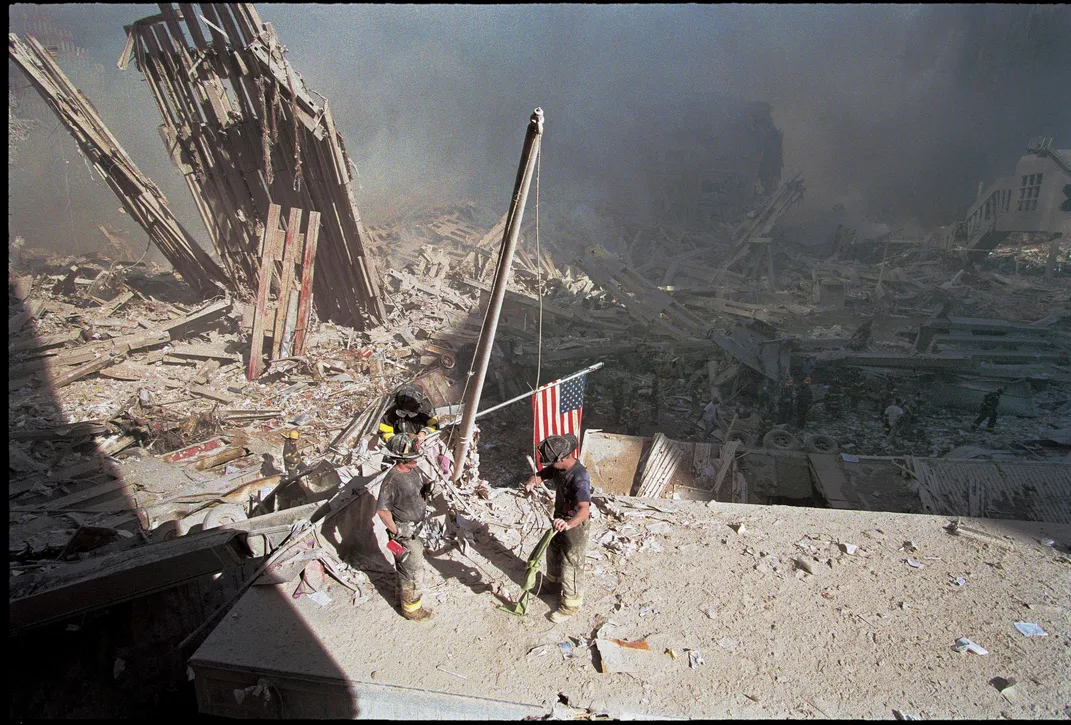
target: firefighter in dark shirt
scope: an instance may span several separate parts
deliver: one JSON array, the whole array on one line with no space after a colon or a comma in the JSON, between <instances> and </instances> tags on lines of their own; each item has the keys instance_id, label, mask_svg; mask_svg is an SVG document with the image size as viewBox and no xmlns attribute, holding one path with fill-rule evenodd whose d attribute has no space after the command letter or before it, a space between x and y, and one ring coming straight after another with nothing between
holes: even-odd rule
<instances>
[{"instance_id":1,"label":"firefighter in dark shirt","mask_svg":"<svg viewBox=\"0 0 1071 725\"><path fill-rule=\"evenodd\" d=\"M387 529L392 551L398 576L398 591L403 617L416 621L430 619L433 615L432 611L422 605L422 580L425 566L423 543L420 538L427 510L427 502L431 494L431 483L416 466L416 439L408 435L400 434L392 437L386 446L388 454L394 465L382 483L377 502L377 512Z\"/></svg>"},{"instance_id":2,"label":"firefighter in dark shirt","mask_svg":"<svg viewBox=\"0 0 1071 725\"><path fill-rule=\"evenodd\" d=\"M583 602L583 579L590 518L591 482L589 473L574 455L579 443L574 435L568 434L563 436L548 436L538 447L541 462L546 466L526 482L525 487L528 492L541 483L550 482L555 490L553 526L557 533L549 544L546 581L553 587L560 587L560 606L549 616L553 622L558 623L579 613Z\"/></svg>"}]
</instances>

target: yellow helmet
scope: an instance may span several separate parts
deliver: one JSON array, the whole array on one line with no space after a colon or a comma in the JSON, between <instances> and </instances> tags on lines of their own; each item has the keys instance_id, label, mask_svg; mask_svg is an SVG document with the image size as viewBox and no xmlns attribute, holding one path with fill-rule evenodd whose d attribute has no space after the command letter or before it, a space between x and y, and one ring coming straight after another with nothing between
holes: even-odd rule
<instances>
[{"instance_id":1,"label":"yellow helmet","mask_svg":"<svg viewBox=\"0 0 1071 725\"><path fill-rule=\"evenodd\" d=\"M295 440L299 438L299 434L298 430L291 430L285 434L285 437L291 439Z\"/></svg>"}]
</instances>

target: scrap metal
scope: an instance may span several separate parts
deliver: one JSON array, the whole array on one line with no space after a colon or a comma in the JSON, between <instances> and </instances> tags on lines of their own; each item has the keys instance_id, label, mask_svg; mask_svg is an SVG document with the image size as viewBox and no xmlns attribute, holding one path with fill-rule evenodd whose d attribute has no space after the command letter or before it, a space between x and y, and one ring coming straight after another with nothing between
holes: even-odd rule
<instances>
[{"instance_id":1,"label":"scrap metal","mask_svg":"<svg viewBox=\"0 0 1071 725\"><path fill-rule=\"evenodd\" d=\"M260 244L272 204L322 214L321 240L314 254L320 270L313 283L319 317L363 330L385 320L377 265L367 248L369 237L355 205L353 168L327 102L315 101L301 78L284 57L285 49L270 24L262 22L253 4L201 4L199 13L192 4L160 4L161 13L127 25L128 42L118 65L124 68L131 54L149 86L164 121L161 131L175 164L181 169L215 249L237 289L252 293L261 267Z\"/></svg>"}]
</instances>

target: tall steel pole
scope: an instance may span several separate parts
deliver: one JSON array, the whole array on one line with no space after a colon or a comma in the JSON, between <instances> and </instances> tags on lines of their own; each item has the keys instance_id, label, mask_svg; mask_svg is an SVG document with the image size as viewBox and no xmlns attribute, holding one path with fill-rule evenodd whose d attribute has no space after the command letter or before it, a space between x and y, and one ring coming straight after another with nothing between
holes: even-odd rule
<instances>
[{"instance_id":1,"label":"tall steel pole","mask_svg":"<svg viewBox=\"0 0 1071 725\"><path fill-rule=\"evenodd\" d=\"M473 427L487 371L515 249L521 226L525 204L537 160L543 127L543 111L536 107L530 119L525 139L516 181L504 231L504 236L497 270L470 375L463 404L463 413L458 437L455 442L453 481L459 481L470 446Z\"/></svg>"}]
</instances>

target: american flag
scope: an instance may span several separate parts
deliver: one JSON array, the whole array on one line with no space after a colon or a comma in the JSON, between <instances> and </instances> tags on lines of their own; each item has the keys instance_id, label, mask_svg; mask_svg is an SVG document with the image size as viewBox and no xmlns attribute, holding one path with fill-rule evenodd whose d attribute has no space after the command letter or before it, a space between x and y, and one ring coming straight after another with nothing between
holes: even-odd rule
<instances>
[{"instance_id":1,"label":"american flag","mask_svg":"<svg viewBox=\"0 0 1071 725\"><path fill-rule=\"evenodd\" d=\"M556 381L533 396L534 422L534 444L536 448L548 435L560 435L571 433L580 439L581 420L586 374L564 381Z\"/></svg>"}]
</instances>

